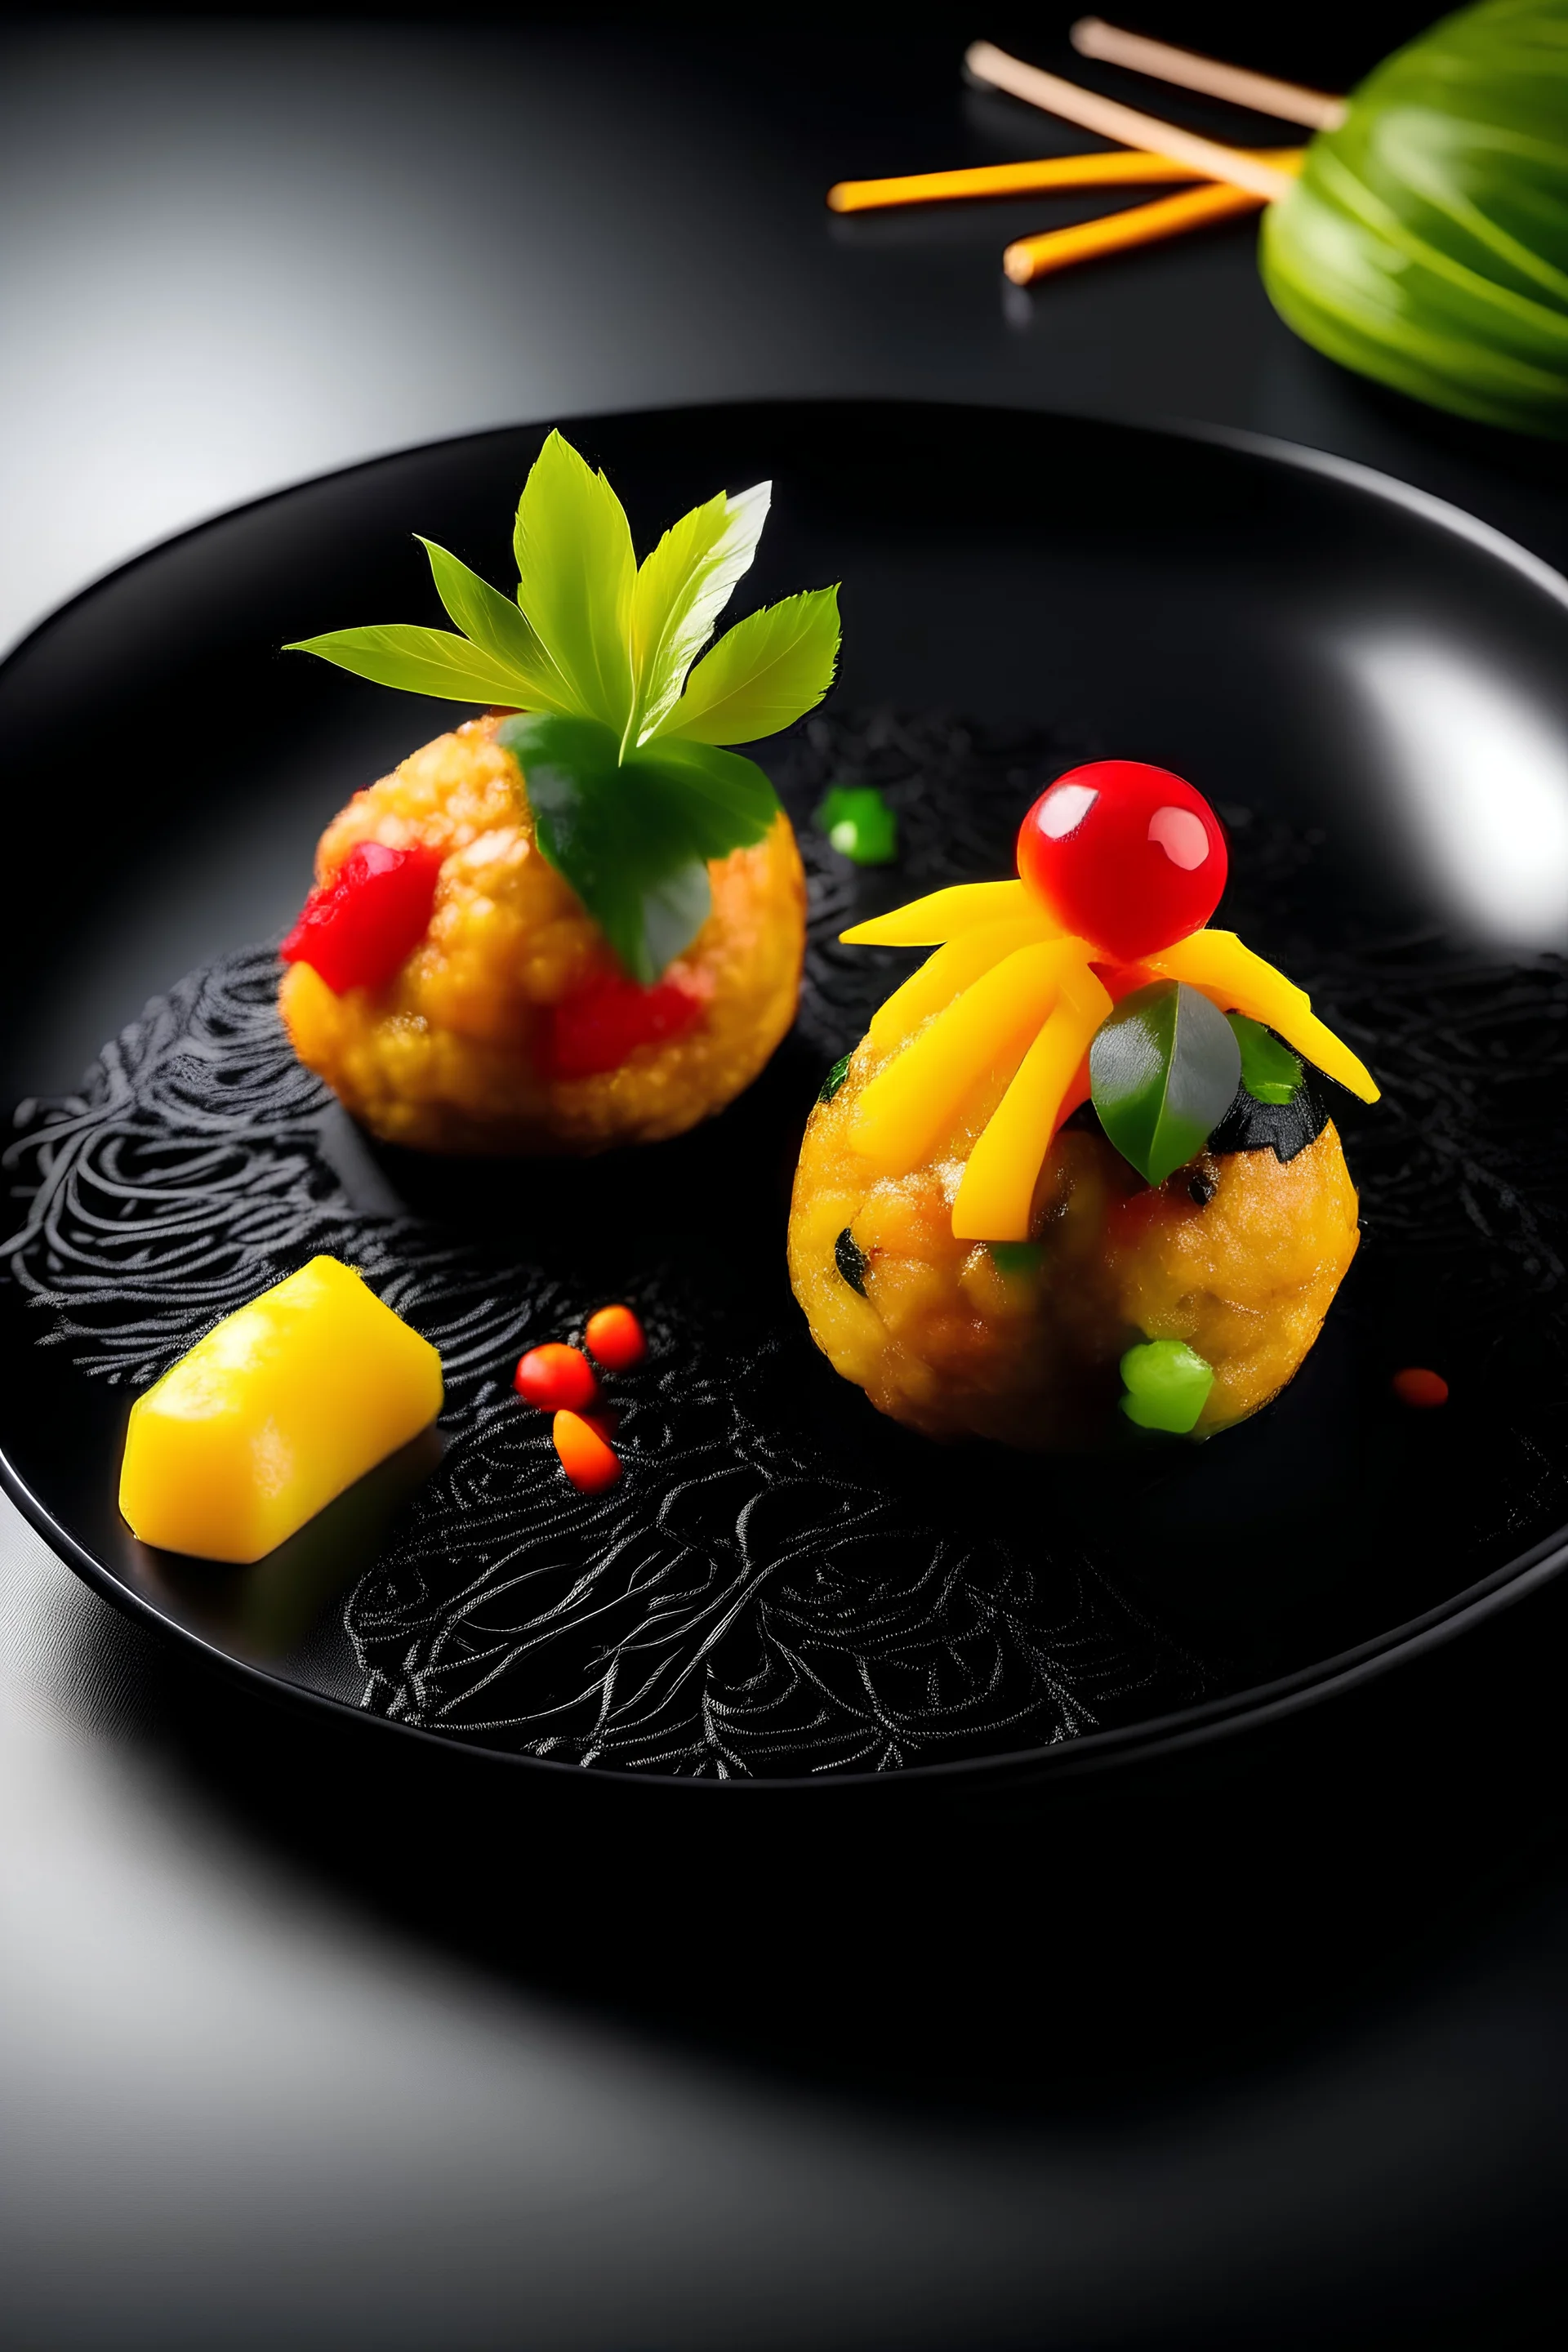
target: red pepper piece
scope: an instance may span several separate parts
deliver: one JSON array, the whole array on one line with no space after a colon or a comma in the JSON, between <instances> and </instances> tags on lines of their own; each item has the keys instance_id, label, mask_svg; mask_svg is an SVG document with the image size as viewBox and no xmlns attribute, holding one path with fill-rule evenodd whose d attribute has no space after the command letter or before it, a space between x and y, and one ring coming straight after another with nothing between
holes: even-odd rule
<instances>
[{"instance_id":1,"label":"red pepper piece","mask_svg":"<svg viewBox=\"0 0 1568 2352\"><path fill-rule=\"evenodd\" d=\"M520 1360L513 1379L518 1394L541 1410L554 1412L565 1408L579 1412L598 1403L598 1385L592 1368L579 1349L562 1343L547 1343L528 1351Z\"/></svg>"},{"instance_id":2,"label":"red pepper piece","mask_svg":"<svg viewBox=\"0 0 1568 2352\"><path fill-rule=\"evenodd\" d=\"M1449 1395L1448 1382L1439 1374L1431 1369L1412 1367L1402 1370L1393 1377L1392 1385L1395 1394L1406 1406L1420 1410L1434 1409L1446 1403Z\"/></svg>"},{"instance_id":3,"label":"red pepper piece","mask_svg":"<svg viewBox=\"0 0 1568 2352\"><path fill-rule=\"evenodd\" d=\"M631 1309L624 1305L612 1305L596 1311L588 1320L584 1336L588 1351L608 1372L628 1371L647 1356L647 1341L639 1321Z\"/></svg>"},{"instance_id":4,"label":"red pepper piece","mask_svg":"<svg viewBox=\"0 0 1568 2352\"><path fill-rule=\"evenodd\" d=\"M423 846L399 850L369 840L353 846L333 881L313 891L279 951L284 962L308 962L333 992L341 995L353 987L380 988L388 983L427 930L443 858L441 852Z\"/></svg>"},{"instance_id":5,"label":"red pepper piece","mask_svg":"<svg viewBox=\"0 0 1568 2352\"><path fill-rule=\"evenodd\" d=\"M601 1491L619 1479L622 1465L613 1448L587 1421L573 1411L557 1412L552 1425L552 1440L565 1475L581 1491L591 1493Z\"/></svg>"},{"instance_id":6,"label":"red pepper piece","mask_svg":"<svg viewBox=\"0 0 1568 2352\"><path fill-rule=\"evenodd\" d=\"M668 1041L688 1030L703 1013L706 1000L694 989L678 980L664 981L644 989L619 974L605 974L552 1007L542 1058L547 1074L555 1079L579 1079L619 1067L638 1046Z\"/></svg>"}]
</instances>

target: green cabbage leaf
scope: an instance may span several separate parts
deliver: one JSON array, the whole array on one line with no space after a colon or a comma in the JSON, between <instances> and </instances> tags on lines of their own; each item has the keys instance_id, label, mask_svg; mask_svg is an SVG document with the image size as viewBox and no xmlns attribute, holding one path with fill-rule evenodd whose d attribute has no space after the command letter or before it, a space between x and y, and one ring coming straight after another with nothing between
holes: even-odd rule
<instances>
[{"instance_id":1,"label":"green cabbage leaf","mask_svg":"<svg viewBox=\"0 0 1568 2352\"><path fill-rule=\"evenodd\" d=\"M1266 291L1288 325L1331 359L1426 403L1500 426L1541 435L1568 436L1568 0L1485 0L1446 19L1384 61L1352 95L1343 124L1312 138L1297 184L1264 215L1260 258Z\"/></svg>"}]
</instances>

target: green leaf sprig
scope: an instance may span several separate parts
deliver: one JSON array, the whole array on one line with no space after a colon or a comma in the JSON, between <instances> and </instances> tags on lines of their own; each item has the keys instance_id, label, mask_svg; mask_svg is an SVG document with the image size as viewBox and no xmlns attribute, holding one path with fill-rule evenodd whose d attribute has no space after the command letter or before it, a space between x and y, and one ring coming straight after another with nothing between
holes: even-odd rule
<instances>
[{"instance_id":1,"label":"green leaf sprig","mask_svg":"<svg viewBox=\"0 0 1568 2352\"><path fill-rule=\"evenodd\" d=\"M458 633L402 624L340 630L291 645L375 683L437 698L515 710L498 733L522 770L542 853L571 886L633 979L649 985L701 929L711 908L708 862L763 840L780 813L774 788L756 762L722 747L771 736L816 706L833 681L840 636L837 584L791 596L740 620L703 653L721 611L752 562L771 499L766 482L731 498L721 492L676 522L638 566L626 513L608 481L552 430L530 472L517 509L515 603L433 541L424 541L437 593Z\"/></svg>"}]
</instances>

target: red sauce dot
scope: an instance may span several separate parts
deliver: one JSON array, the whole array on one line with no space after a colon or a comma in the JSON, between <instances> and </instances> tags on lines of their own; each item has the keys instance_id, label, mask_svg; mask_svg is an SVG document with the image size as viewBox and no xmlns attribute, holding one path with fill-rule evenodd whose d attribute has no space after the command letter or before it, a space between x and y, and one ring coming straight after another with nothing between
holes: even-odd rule
<instances>
[{"instance_id":1,"label":"red sauce dot","mask_svg":"<svg viewBox=\"0 0 1568 2352\"><path fill-rule=\"evenodd\" d=\"M579 1349L560 1343L549 1343L527 1351L517 1366L513 1383L518 1393L539 1409L552 1412L564 1409L580 1412L598 1403L598 1386L592 1368Z\"/></svg>"},{"instance_id":2,"label":"red sauce dot","mask_svg":"<svg viewBox=\"0 0 1568 2352\"><path fill-rule=\"evenodd\" d=\"M647 1344L637 1315L624 1305L613 1305L596 1311L588 1320L584 1336L587 1349L608 1371L626 1371L644 1360Z\"/></svg>"},{"instance_id":3,"label":"red sauce dot","mask_svg":"<svg viewBox=\"0 0 1568 2352\"><path fill-rule=\"evenodd\" d=\"M1426 1368L1405 1368L1393 1377L1392 1386L1396 1396L1407 1406L1417 1409L1431 1409L1446 1404L1449 1395L1448 1383L1439 1373Z\"/></svg>"}]
</instances>

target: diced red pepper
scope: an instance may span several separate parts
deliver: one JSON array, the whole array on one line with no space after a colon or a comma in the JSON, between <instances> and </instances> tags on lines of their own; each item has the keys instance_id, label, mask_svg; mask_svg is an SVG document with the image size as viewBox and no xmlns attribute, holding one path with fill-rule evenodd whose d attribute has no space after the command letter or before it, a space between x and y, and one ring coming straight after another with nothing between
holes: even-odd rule
<instances>
[{"instance_id":1,"label":"diced red pepper","mask_svg":"<svg viewBox=\"0 0 1568 2352\"><path fill-rule=\"evenodd\" d=\"M542 1055L547 1075L557 1079L578 1079L618 1068L638 1046L669 1040L689 1029L705 1011L705 997L679 980L665 980L645 989L619 974L604 974L552 1007Z\"/></svg>"},{"instance_id":2,"label":"diced red pepper","mask_svg":"<svg viewBox=\"0 0 1568 2352\"><path fill-rule=\"evenodd\" d=\"M390 982L427 930L443 859L440 852L422 845L400 850L369 840L353 846L333 881L313 891L279 951L283 961L308 962L336 994L354 987L381 988Z\"/></svg>"},{"instance_id":3,"label":"diced red pepper","mask_svg":"<svg viewBox=\"0 0 1568 2352\"><path fill-rule=\"evenodd\" d=\"M1448 1384L1442 1375L1428 1368L1413 1367L1404 1369L1394 1375L1392 1384L1395 1395L1407 1406L1419 1410L1431 1410L1446 1403L1449 1395Z\"/></svg>"},{"instance_id":4,"label":"diced red pepper","mask_svg":"<svg viewBox=\"0 0 1568 2352\"><path fill-rule=\"evenodd\" d=\"M631 1309L624 1305L612 1305L596 1311L588 1320L584 1336L588 1350L606 1370L616 1372L628 1370L646 1358L647 1343L640 1323Z\"/></svg>"},{"instance_id":5,"label":"diced red pepper","mask_svg":"<svg viewBox=\"0 0 1568 2352\"><path fill-rule=\"evenodd\" d=\"M517 1393L541 1410L553 1412L563 1409L581 1412L597 1403L599 1388L592 1367L579 1349L563 1343L549 1343L531 1349L520 1360L513 1379Z\"/></svg>"}]
</instances>

